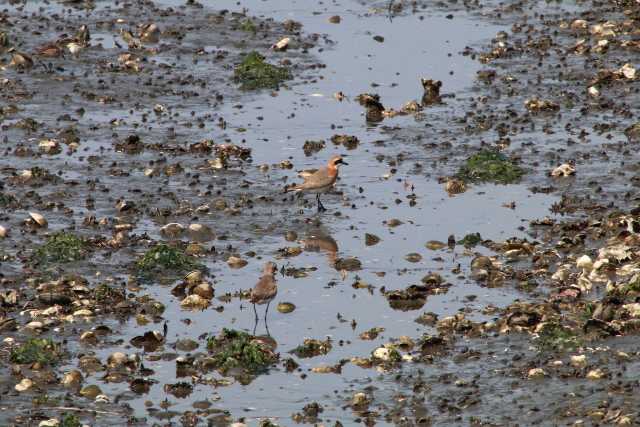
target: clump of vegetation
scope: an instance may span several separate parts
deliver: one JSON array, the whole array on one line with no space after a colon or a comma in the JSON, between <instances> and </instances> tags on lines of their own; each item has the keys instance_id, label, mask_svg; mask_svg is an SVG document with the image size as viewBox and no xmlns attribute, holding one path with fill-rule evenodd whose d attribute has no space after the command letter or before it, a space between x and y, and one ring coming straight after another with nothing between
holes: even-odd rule
<instances>
[{"instance_id":1,"label":"clump of vegetation","mask_svg":"<svg viewBox=\"0 0 640 427\"><path fill-rule=\"evenodd\" d=\"M264 88L277 88L280 83L286 80L291 79L291 75L288 69L270 64L266 62L264 57L255 51L253 51L246 55L242 62L236 66L234 73L234 80L241 84L241 89L246 90L254 90Z\"/></svg>"},{"instance_id":2,"label":"clump of vegetation","mask_svg":"<svg viewBox=\"0 0 640 427\"><path fill-rule=\"evenodd\" d=\"M59 425L59 427L81 427L81 423L79 419L76 415L65 413L63 415Z\"/></svg>"},{"instance_id":3,"label":"clump of vegetation","mask_svg":"<svg viewBox=\"0 0 640 427\"><path fill-rule=\"evenodd\" d=\"M462 239L457 243L463 245L466 247L474 247L478 245L478 244L482 242L482 238L480 234L476 232L477 233L472 233L468 234Z\"/></svg>"},{"instance_id":4,"label":"clump of vegetation","mask_svg":"<svg viewBox=\"0 0 640 427\"><path fill-rule=\"evenodd\" d=\"M330 340L322 341L314 339L305 339L303 343L289 352L292 353L301 358L307 358L312 357L329 353L332 348Z\"/></svg>"},{"instance_id":5,"label":"clump of vegetation","mask_svg":"<svg viewBox=\"0 0 640 427\"><path fill-rule=\"evenodd\" d=\"M184 272L194 268L199 267L199 265L193 257L186 255L182 249L164 244L158 244L146 252L141 259L137 261L136 266L139 271L146 274L158 271L165 271Z\"/></svg>"},{"instance_id":6,"label":"clump of vegetation","mask_svg":"<svg viewBox=\"0 0 640 427\"><path fill-rule=\"evenodd\" d=\"M253 20L249 18L248 18L244 20L243 20L239 27L239 29L246 32L250 32L254 34L257 32L257 27Z\"/></svg>"},{"instance_id":7,"label":"clump of vegetation","mask_svg":"<svg viewBox=\"0 0 640 427\"><path fill-rule=\"evenodd\" d=\"M45 365L55 365L60 359L62 354L60 345L49 339L35 338L31 338L22 344L12 349L10 355L10 362L18 364L28 364L39 363Z\"/></svg>"},{"instance_id":8,"label":"clump of vegetation","mask_svg":"<svg viewBox=\"0 0 640 427\"><path fill-rule=\"evenodd\" d=\"M112 304L114 305L126 299L125 291L121 288L111 287L106 284L99 284L94 290L94 297L96 302L100 304Z\"/></svg>"},{"instance_id":9,"label":"clump of vegetation","mask_svg":"<svg viewBox=\"0 0 640 427\"><path fill-rule=\"evenodd\" d=\"M524 174L524 170L515 164L502 154L493 150L482 150L467 159L465 163L458 171L457 177L466 182L490 182L504 184L508 184L518 182Z\"/></svg>"},{"instance_id":10,"label":"clump of vegetation","mask_svg":"<svg viewBox=\"0 0 640 427\"><path fill-rule=\"evenodd\" d=\"M232 368L239 368L246 372L254 374L265 370L270 366L278 362L279 356L262 343L254 339L255 337L245 332L224 328L220 335L216 337L210 337L207 341L207 348L213 355L213 365L222 372L225 372Z\"/></svg>"},{"instance_id":11,"label":"clump of vegetation","mask_svg":"<svg viewBox=\"0 0 640 427\"><path fill-rule=\"evenodd\" d=\"M537 337L534 341L535 346L539 352L548 351L568 351L573 350L582 345L582 341L573 330L565 327L556 321L544 323Z\"/></svg>"},{"instance_id":12,"label":"clump of vegetation","mask_svg":"<svg viewBox=\"0 0 640 427\"><path fill-rule=\"evenodd\" d=\"M34 258L37 262L44 263L62 263L76 261L84 259L87 253L85 245L82 239L71 233L65 232L58 232L49 236L45 242L38 248L34 254Z\"/></svg>"},{"instance_id":13,"label":"clump of vegetation","mask_svg":"<svg viewBox=\"0 0 640 427\"><path fill-rule=\"evenodd\" d=\"M16 201L15 197L9 194L7 194L0 192L0 207L5 208L15 203Z\"/></svg>"}]
</instances>

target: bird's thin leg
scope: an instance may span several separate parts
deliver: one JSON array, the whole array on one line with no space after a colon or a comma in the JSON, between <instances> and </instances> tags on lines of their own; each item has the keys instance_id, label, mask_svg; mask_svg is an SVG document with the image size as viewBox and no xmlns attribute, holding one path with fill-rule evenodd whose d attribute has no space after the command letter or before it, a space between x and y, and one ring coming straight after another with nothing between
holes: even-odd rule
<instances>
[{"instance_id":1,"label":"bird's thin leg","mask_svg":"<svg viewBox=\"0 0 640 427\"><path fill-rule=\"evenodd\" d=\"M265 320L265 327L267 334L267 336L271 337L270 332L268 327L268 323L266 317Z\"/></svg>"},{"instance_id":2,"label":"bird's thin leg","mask_svg":"<svg viewBox=\"0 0 640 427\"><path fill-rule=\"evenodd\" d=\"M258 318L256 317L253 330L252 335L256 336L255 335L258 323Z\"/></svg>"},{"instance_id":3,"label":"bird's thin leg","mask_svg":"<svg viewBox=\"0 0 640 427\"><path fill-rule=\"evenodd\" d=\"M265 312L265 318L264 316L265 321L265 325L266 324L268 309L269 309L270 301L268 301L267 304Z\"/></svg>"},{"instance_id":4,"label":"bird's thin leg","mask_svg":"<svg viewBox=\"0 0 640 427\"><path fill-rule=\"evenodd\" d=\"M317 196L318 212L322 212L326 211L326 209L323 205L320 199L320 195L318 192Z\"/></svg>"},{"instance_id":5,"label":"bird's thin leg","mask_svg":"<svg viewBox=\"0 0 640 427\"><path fill-rule=\"evenodd\" d=\"M258 320L258 316L257 312L256 305L254 302L253 305L255 317L256 323Z\"/></svg>"}]
</instances>

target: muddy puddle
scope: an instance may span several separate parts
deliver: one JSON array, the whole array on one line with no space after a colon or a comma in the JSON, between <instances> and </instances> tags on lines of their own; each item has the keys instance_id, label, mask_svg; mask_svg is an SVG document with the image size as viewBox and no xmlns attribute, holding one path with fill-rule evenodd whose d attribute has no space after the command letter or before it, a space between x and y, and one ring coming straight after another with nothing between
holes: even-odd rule
<instances>
[{"instance_id":1,"label":"muddy puddle","mask_svg":"<svg viewBox=\"0 0 640 427\"><path fill-rule=\"evenodd\" d=\"M236 2L7 2L0 13L2 159L0 163L0 256L3 425L295 425L632 425L636 422L638 288L635 147L640 130L635 128L637 12L632 4L517 2L338 2L314 4L268 0ZM344 160L334 192L322 195L325 213L317 213L315 197L284 193L284 187L301 181L296 172L323 166L335 154ZM249 297L268 260L277 263L277 292L264 322L265 305L258 305L258 323ZM245 71L257 62L262 71L258 77ZM286 50L272 47L285 38Z\"/></svg>"}]
</instances>

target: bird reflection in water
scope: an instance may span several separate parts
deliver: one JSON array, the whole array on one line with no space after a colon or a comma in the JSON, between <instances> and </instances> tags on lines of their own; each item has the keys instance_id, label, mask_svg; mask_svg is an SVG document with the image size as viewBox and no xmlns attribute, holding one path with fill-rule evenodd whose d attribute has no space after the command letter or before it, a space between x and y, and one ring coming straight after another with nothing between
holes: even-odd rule
<instances>
[{"instance_id":1,"label":"bird reflection in water","mask_svg":"<svg viewBox=\"0 0 640 427\"><path fill-rule=\"evenodd\" d=\"M329 233L321 229L316 229L308 232L306 237L301 242L305 251L310 252L320 252L325 253L330 267L335 268L338 250L338 244Z\"/></svg>"}]
</instances>

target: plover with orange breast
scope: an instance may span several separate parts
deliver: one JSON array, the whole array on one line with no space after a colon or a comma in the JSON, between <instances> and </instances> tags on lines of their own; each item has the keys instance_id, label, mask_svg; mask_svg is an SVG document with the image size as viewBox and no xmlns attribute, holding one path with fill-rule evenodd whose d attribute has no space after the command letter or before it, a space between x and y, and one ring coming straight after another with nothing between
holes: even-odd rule
<instances>
[{"instance_id":1,"label":"plover with orange breast","mask_svg":"<svg viewBox=\"0 0 640 427\"><path fill-rule=\"evenodd\" d=\"M349 165L338 155L333 155L326 166L321 168L312 173L302 175L304 181L302 184L285 187L285 192L315 193L318 207L318 212L322 212L326 210L320 200L320 194L328 192L333 188L338 177L339 170L338 172L339 165Z\"/></svg>"}]
</instances>

